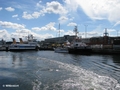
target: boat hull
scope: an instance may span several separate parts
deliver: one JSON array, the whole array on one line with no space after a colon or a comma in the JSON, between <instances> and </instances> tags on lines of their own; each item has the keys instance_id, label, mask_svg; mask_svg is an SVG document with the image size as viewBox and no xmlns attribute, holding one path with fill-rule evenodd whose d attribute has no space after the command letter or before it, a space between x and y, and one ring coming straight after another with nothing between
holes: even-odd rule
<instances>
[{"instance_id":1,"label":"boat hull","mask_svg":"<svg viewBox=\"0 0 120 90\"><path fill-rule=\"evenodd\" d=\"M91 54L92 53L92 49L90 48L69 48L68 51L69 53L74 54Z\"/></svg>"},{"instance_id":2,"label":"boat hull","mask_svg":"<svg viewBox=\"0 0 120 90\"><path fill-rule=\"evenodd\" d=\"M54 48L54 51L57 53L68 53L68 49L66 48Z\"/></svg>"},{"instance_id":3,"label":"boat hull","mask_svg":"<svg viewBox=\"0 0 120 90\"><path fill-rule=\"evenodd\" d=\"M33 51L31 50L35 51L39 51L35 49L9 49L9 51Z\"/></svg>"},{"instance_id":4,"label":"boat hull","mask_svg":"<svg viewBox=\"0 0 120 90\"><path fill-rule=\"evenodd\" d=\"M24 46L20 47L22 46L19 47L19 46L15 47L9 47L9 51L22 51L33 50L37 50L35 51L39 50L39 47L35 46L27 47L29 46L24 47L26 46L22 47Z\"/></svg>"}]
</instances>

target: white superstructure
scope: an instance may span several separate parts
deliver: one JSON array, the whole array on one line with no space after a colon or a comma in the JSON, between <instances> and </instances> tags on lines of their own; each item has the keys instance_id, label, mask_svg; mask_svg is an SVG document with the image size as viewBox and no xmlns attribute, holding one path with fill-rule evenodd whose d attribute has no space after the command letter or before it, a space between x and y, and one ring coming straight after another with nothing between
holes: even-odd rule
<instances>
[{"instance_id":1,"label":"white superstructure","mask_svg":"<svg viewBox=\"0 0 120 90\"><path fill-rule=\"evenodd\" d=\"M35 38L34 40L32 35L30 36L28 36L28 41L24 43L22 40L22 38L20 38L20 42L18 43L17 44L15 38L13 38L13 42L9 47L10 52L11 51L15 51L16 49L16 51L27 50L38 50L39 46L40 47Z\"/></svg>"}]
</instances>

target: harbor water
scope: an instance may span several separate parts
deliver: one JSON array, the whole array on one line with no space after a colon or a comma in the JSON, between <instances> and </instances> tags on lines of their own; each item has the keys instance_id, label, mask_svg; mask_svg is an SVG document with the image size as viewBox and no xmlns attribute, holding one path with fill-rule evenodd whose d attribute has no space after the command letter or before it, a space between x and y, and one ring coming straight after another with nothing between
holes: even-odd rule
<instances>
[{"instance_id":1,"label":"harbor water","mask_svg":"<svg viewBox=\"0 0 120 90\"><path fill-rule=\"evenodd\" d=\"M56 53L53 51L31 51L19 52L1 51L0 54L0 90L120 90L120 56L118 55L78 55L63 53Z\"/></svg>"}]
</instances>

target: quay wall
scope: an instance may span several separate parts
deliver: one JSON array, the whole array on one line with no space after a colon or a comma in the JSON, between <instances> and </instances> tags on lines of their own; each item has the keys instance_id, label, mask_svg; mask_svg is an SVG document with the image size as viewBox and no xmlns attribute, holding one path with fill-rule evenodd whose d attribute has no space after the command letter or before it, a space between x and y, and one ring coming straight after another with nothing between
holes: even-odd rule
<instances>
[{"instance_id":1,"label":"quay wall","mask_svg":"<svg viewBox=\"0 0 120 90\"><path fill-rule=\"evenodd\" d=\"M110 49L94 49L96 48L92 49L92 54L102 54L107 55L105 54L114 55L120 55L120 50Z\"/></svg>"}]
</instances>

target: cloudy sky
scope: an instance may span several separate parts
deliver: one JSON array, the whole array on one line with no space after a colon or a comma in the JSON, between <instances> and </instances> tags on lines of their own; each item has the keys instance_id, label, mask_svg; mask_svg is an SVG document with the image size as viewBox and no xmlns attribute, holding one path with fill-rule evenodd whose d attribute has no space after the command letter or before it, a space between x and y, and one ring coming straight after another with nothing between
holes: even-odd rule
<instances>
[{"instance_id":1,"label":"cloudy sky","mask_svg":"<svg viewBox=\"0 0 120 90\"><path fill-rule=\"evenodd\" d=\"M110 36L115 36L120 35L119 31L120 29L120 0L0 0L0 39L2 38L7 41L12 40L11 38L15 37L16 38L23 37L23 38L27 36L29 34L33 34L35 38L39 39L37 40L42 40L46 38L58 37L59 35L59 23L60 25L60 36L67 35L74 35L73 28L74 30L74 26L78 25L79 36L85 37L85 30L87 31L87 35L86 37L90 37L103 36L104 31L106 27L108 31Z\"/></svg>"}]
</instances>

